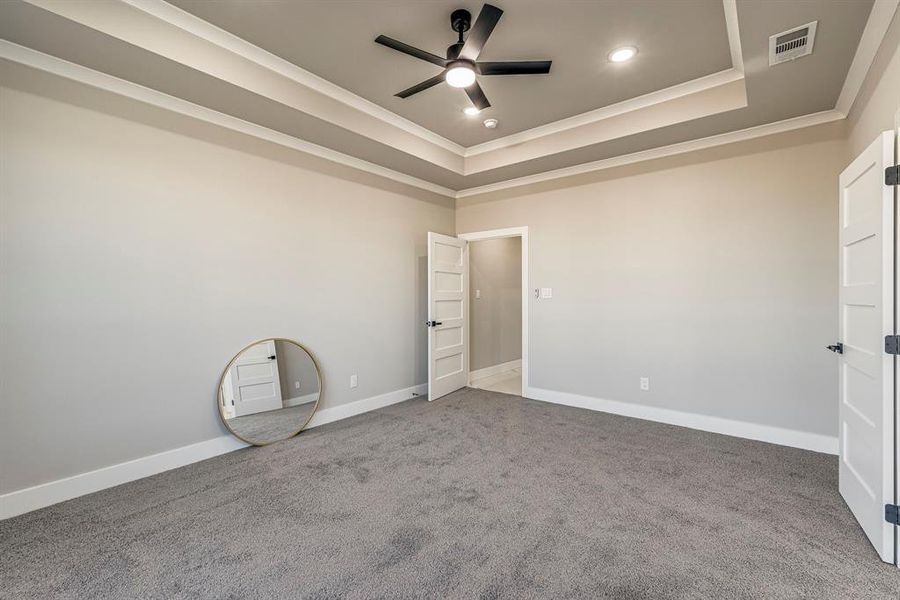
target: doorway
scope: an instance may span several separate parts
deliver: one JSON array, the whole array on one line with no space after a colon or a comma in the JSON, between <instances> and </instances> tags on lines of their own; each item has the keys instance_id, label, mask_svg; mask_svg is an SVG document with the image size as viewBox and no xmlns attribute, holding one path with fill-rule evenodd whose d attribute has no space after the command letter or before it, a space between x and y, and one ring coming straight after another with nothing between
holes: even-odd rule
<instances>
[{"instance_id":1,"label":"doorway","mask_svg":"<svg viewBox=\"0 0 900 600\"><path fill-rule=\"evenodd\" d=\"M520 396L522 392L521 377L521 365L522 351L521 339L522 325L521 238L517 236L469 242L469 287L468 291L469 315L469 368L468 383L469 387Z\"/></svg>"},{"instance_id":2,"label":"doorway","mask_svg":"<svg viewBox=\"0 0 900 600\"><path fill-rule=\"evenodd\" d=\"M520 358L505 363L489 358L484 359L488 366L475 370L476 379L483 385L488 377L504 373L502 391L527 397L529 393L528 382L528 321L529 303L528 258L528 227L510 228L462 234L456 237L428 232L427 298L428 316L425 324L428 329L428 400L433 401L470 384L471 345L470 340L470 319L471 303L482 299L481 288L470 288L469 245L480 241L518 238L520 286L518 290L521 305L519 336L507 338L504 347L511 352L509 339L517 340L521 347ZM496 378L486 385L498 385ZM480 296L470 301L470 294Z\"/></svg>"},{"instance_id":3,"label":"doorway","mask_svg":"<svg viewBox=\"0 0 900 600\"><path fill-rule=\"evenodd\" d=\"M467 310L469 335L468 354L468 387L521 396L527 388L527 329L528 297L527 270L527 226L463 234L458 237L468 242L468 279Z\"/></svg>"}]
</instances>

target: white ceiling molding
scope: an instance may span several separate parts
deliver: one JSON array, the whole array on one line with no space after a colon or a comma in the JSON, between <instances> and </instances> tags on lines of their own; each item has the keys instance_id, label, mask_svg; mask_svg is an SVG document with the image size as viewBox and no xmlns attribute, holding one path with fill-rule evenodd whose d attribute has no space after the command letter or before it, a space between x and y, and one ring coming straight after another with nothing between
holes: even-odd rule
<instances>
[{"instance_id":1,"label":"white ceiling molding","mask_svg":"<svg viewBox=\"0 0 900 600\"><path fill-rule=\"evenodd\" d=\"M858 46L836 104L836 109L848 115L859 92L898 7L900 0L875 0Z\"/></svg>"},{"instance_id":2,"label":"white ceiling molding","mask_svg":"<svg viewBox=\"0 0 900 600\"><path fill-rule=\"evenodd\" d=\"M600 109L587 120L574 127L557 128L555 123L548 126L546 132L532 139L526 139L532 130L523 133L522 138L512 136L491 142L492 146L489 150L466 157L464 174L469 175L551 155L691 120L746 107L747 97L744 77L733 69L651 94L649 99L645 96Z\"/></svg>"},{"instance_id":3,"label":"white ceiling molding","mask_svg":"<svg viewBox=\"0 0 900 600\"><path fill-rule=\"evenodd\" d=\"M827 123L845 118L845 114L834 109L745 129L615 157L564 168L477 187L460 190L455 196L459 199L574 176L705 149Z\"/></svg>"},{"instance_id":4,"label":"white ceiling molding","mask_svg":"<svg viewBox=\"0 0 900 600\"><path fill-rule=\"evenodd\" d=\"M253 61L293 80L358 110L440 146L459 155L463 155L464 147L442 136L302 68L208 22L162 0L121 0L159 19L174 25L207 41Z\"/></svg>"},{"instance_id":5,"label":"white ceiling molding","mask_svg":"<svg viewBox=\"0 0 900 600\"><path fill-rule=\"evenodd\" d=\"M273 60L261 65L258 60L272 56L246 42L243 48L221 46L212 31L204 31L210 39L200 37L196 33L143 10L124 0L97 2L72 2L65 0L25 0L31 4L85 26L287 106L458 174L463 174L463 158L459 149L435 143L430 137L409 131L335 98L329 93L308 86L309 79L296 72L286 74L272 69L279 66ZM249 48L259 50L251 55L242 54ZM159 11L166 17L176 14L172 11Z\"/></svg>"},{"instance_id":6,"label":"white ceiling molding","mask_svg":"<svg viewBox=\"0 0 900 600\"><path fill-rule=\"evenodd\" d=\"M736 0L723 0L723 5L732 64L732 68L742 74L744 73L744 67L737 11Z\"/></svg>"},{"instance_id":7,"label":"white ceiling molding","mask_svg":"<svg viewBox=\"0 0 900 600\"><path fill-rule=\"evenodd\" d=\"M570 117L487 142L466 148L464 153L467 158L529 142L569 130L587 126L611 118L711 89L743 79L743 75L734 69L729 69L620 102L588 112Z\"/></svg>"},{"instance_id":8,"label":"white ceiling molding","mask_svg":"<svg viewBox=\"0 0 900 600\"><path fill-rule=\"evenodd\" d=\"M447 197L462 198L553 180L766 136L843 119L855 100L900 0L876 0L834 109L768 124L490 184L456 191L193 103L41 52L0 39L0 58L41 70L139 101L255 137L349 167ZM346 118L363 116L379 123L392 139L401 133L409 144L413 137L422 146L457 159L455 173L480 172L478 162L492 155L515 153L516 148L491 148L463 157L478 146L466 149L423 138L420 126L402 127L388 116L364 110L369 104L399 119L406 120L199 19L210 28L201 36L179 24L177 15L190 15L160 0L122 0L98 3L60 0L25 0L67 18L80 6L82 20L71 19L103 32L89 23L106 21L104 27L128 27L134 36L131 40L105 32L154 52L139 40L164 34L151 45L171 44L180 52L198 51L197 41L207 53L197 61L203 71L218 77L219 64L203 70L203 61L210 61L210 52L220 57L226 53L243 63L232 63L244 77L268 74L294 83L296 88L343 106ZM641 115L640 122L655 111L663 112L676 103L694 101L698 94L736 92L731 88L744 87L742 62L731 69L572 118L574 126L563 125L559 132L551 129L555 124L545 125L548 133L533 140L562 135L578 136L585 128L599 123L608 128L616 120ZM723 0L733 61L740 53L735 0ZM414 156L430 162L430 152L409 152ZM263 53L249 58L239 55L250 48ZM144 15L143 27L134 28L134 15ZM547 155L565 146L548 144ZM278 72L281 68L299 70L289 75ZM469 160L476 170L468 171ZM274 62L264 64L266 55ZM393 147L399 147L394 141L386 141ZM383 142L373 135L365 136Z\"/></svg>"},{"instance_id":9,"label":"white ceiling molding","mask_svg":"<svg viewBox=\"0 0 900 600\"><path fill-rule=\"evenodd\" d=\"M5 40L0 40L0 58L33 68L179 114L248 135L339 164L450 198L455 197L455 191L418 178L383 167L297 138L187 101L110 75L21 46Z\"/></svg>"},{"instance_id":10,"label":"white ceiling molding","mask_svg":"<svg viewBox=\"0 0 900 600\"><path fill-rule=\"evenodd\" d=\"M737 13L736 0L723 0L723 4L732 68L637 97L605 107L563 119L554 122L466 148L464 153L467 158L488 152L507 148L556 134L569 129L588 126L605 119L698 92L744 79L744 68ZM470 169L467 161L465 174L476 172Z\"/></svg>"},{"instance_id":11,"label":"white ceiling molding","mask_svg":"<svg viewBox=\"0 0 900 600\"><path fill-rule=\"evenodd\" d=\"M617 137L680 122L677 116L685 111L652 111L654 119L647 120L648 108L668 103L707 91L721 102L697 102L696 106L706 106L707 113L690 111L684 121L746 106L746 93L734 83L743 79L735 0L723 0L727 33L733 68L619 103L466 149L441 136L162 0L118 0L99 3L62 0L25 0L33 5L212 76L460 175L470 174L610 140ZM720 88L726 88L732 92L726 100ZM517 152L507 152L513 146Z\"/></svg>"}]
</instances>

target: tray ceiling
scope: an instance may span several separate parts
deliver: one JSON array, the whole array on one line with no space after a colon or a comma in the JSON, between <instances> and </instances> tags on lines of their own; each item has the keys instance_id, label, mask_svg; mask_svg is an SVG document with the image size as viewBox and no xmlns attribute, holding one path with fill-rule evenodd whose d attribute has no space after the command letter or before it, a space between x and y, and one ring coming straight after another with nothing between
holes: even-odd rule
<instances>
[{"instance_id":1,"label":"tray ceiling","mask_svg":"<svg viewBox=\"0 0 900 600\"><path fill-rule=\"evenodd\" d=\"M153 0L7 0L0 3L0 84L36 90L61 89L45 79L60 77L354 167L451 196L560 170L584 168L704 138L788 121L788 128L843 118L848 106L835 110L847 82L865 73L873 51L854 61L855 75L847 78L858 49L875 47L895 10L895 0L873 6L873 1L801 0L790 2L711 0L603 2L522 0L493 2L506 10L483 55L486 60L553 59L550 76L482 77L482 84L494 106L474 120L461 114L466 103L464 92L442 85L407 100L393 98L395 92L432 75L436 68L373 43L381 33L437 53L453 39L447 15L462 6L477 14L481 3L436 1L336 2ZM815 50L811 56L770 68L767 59L767 36L818 19ZM636 60L616 66L606 60L609 50L627 43L641 48ZM500 119L500 128L488 131L479 124L487 116Z\"/></svg>"},{"instance_id":2,"label":"tray ceiling","mask_svg":"<svg viewBox=\"0 0 900 600\"><path fill-rule=\"evenodd\" d=\"M394 97L395 93L439 73L440 68L374 44L374 38L381 33L442 56L455 38L448 15L456 8L467 8L475 18L483 3L448 0L425 2L315 1L293 2L285 1L247 2L243 0L171 0L173 4L350 91L466 147L566 118L728 69L732 66L722 1L712 0L605 2L522 0L493 3L505 11L479 60L495 61L552 59L553 65L549 75L484 77L479 80L493 106L476 119L466 117L460 111L469 104L463 91L442 84L405 100ZM606 60L610 50L625 45L637 45L640 53L629 63L615 64ZM501 122L497 130L485 130L480 120L494 116Z\"/></svg>"}]
</instances>

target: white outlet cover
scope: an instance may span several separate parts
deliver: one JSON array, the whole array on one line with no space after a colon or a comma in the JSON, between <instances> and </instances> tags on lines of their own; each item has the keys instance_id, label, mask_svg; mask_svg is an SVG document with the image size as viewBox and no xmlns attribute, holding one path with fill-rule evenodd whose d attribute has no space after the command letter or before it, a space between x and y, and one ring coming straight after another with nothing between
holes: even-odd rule
<instances>
[{"instance_id":1,"label":"white outlet cover","mask_svg":"<svg viewBox=\"0 0 900 600\"><path fill-rule=\"evenodd\" d=\"M354 374L350 376L350 388L356 388L358 385L358 378L356 374Z\"/></svg>"},{"instance_id":2,"label":"white outlet cover","mask_svg":"<svg viewBox=\"0 0 900 600\"><path fill-rule=\"evenodd\" d=\"M476 289L475 292L475 297L476 299L480 299L481 298L481 294L480 289Z\"/></svg>"},{"instance_id":3,"label":"white outlet cover","mask_svg":"<svg viewBox=\"0 0 900 600\"><path fill-rule=\"evenodd\" d=\"M300 381L298 380L294 382L295 384L295 389L298 389L298 391L301 387Z\"/></svg>"},{"instance_id":4,"label":"white outlet cover","mask_svg":"<svg viewBox=\"0 0 900 600\"><path fill-rule=\"evenodd\" d=\"M540 288L540 294L542 299L548 299L552 298L552 288Z\"/></svg>"},{"instance_id":5,"label":"white outlet cover","mask_svg":"<svg viewBox=\"0 0 900 600\"><path fill-rule=\"evenodd\" d=\"M640 380L640 389L644 391L649 391L650 387L649 377L641 377Z\"/></svg>"}]
</instances>

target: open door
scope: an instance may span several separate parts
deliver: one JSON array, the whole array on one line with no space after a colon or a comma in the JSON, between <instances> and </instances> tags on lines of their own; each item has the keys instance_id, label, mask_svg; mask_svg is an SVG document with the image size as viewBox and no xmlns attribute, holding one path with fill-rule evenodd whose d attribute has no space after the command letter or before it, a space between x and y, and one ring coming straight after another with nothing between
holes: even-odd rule
<instances>
[{"instance_id":1,"label":"open door","mask_svg":"<svg viewBox=\"0 0 900 600\"><path fill-rule=\"evenodd\" d=\"M428 362L428 400L433 400L466 386L468 373L468 316L466 312L468 266L467 242L454 237L428 232L428 239Z\"/></svg>"},{"instance_id":2,"label":"open door","mask_svg":"<svg viewBox=\"0 0 900 600\"><path fill-rule=\"evenodd\" d=\"M885 352L885 337L894 334L895 249L895 204L893 187L885 184L885 169L894 162L894 132L885 132L854 160L840 176L840 264L839 325L840 343L830 348L840 353L839 398L839 436L840 440L839 489L847 504L883 561L895 562L896 526L886 520L886 506L896 505L894 473L896 457L894 434L895 422L894 356Z\"/></svg>"},{"instance_id":3,"label":"open door","mask_svg":"<svg viewBox=\"0 0 900 600\"><path fill-rule=\"evenodd\" d=\"M275 344L274 340L266 340L244 350L234 362L230 370L230 376L235 416L243 416L282 408L282 397Z\"/></svg>"}]
</instances>

